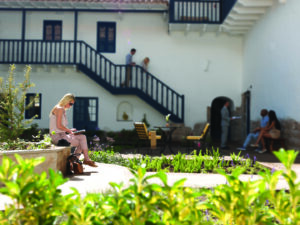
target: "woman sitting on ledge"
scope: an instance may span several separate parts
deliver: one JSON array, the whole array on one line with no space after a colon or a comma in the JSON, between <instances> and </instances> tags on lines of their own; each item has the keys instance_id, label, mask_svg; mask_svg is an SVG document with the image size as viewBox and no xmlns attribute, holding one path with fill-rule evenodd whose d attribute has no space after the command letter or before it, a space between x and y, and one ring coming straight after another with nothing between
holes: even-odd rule
<instances>
[{"instance_id":1,"label":"woman sitting on ledge","mask_svg":"<svg viewBox=\"0 0 300 225\"><path fill-rule=\"evenodd\" d=\"M280 134L281 126L277 118L275 111L271 110L270 110L268 114L269 118L269 122L267 126L263 129L262 129L256 142L253 146L257 148L260 141L262 144L262 150L258 152L261 153L263 153L267 151L264 138L269 138L276 139L280 137Z\"/></svg>"},{"instance_id":2,"label":"woman sitting on ledge","mask_svg":"<svg viewBox=\"0 0 300 225\"><path fill-rule=\"evenodd\" d=\"M72 146L77 147L74 153L80 155L82 152L84 156L84 161L83 163L93 167L97 167L94 161L91 160L88 155L88 149L86 136L82 134L74 135L73 131L76 131L76 129L70 129L66 126L68 124L65 111L71 107L75 102L75 96L72 94L65 94L58 104L54 106L49 115L50 119L50 135L54 144L58 144L59 140L64 139L68 141Z\"/></svg>"}]
</instances>

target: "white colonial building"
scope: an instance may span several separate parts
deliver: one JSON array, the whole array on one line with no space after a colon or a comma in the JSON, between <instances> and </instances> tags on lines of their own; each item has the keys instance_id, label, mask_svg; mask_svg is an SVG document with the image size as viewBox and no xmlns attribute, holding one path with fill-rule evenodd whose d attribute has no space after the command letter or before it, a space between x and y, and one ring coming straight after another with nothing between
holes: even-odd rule
<instances>
[{"instance_id":1,"label":"white colonial building","mask_svg":"<svg viewBox=\"0 0 300 225\"><path fill-rule=\"evenodd\" d=\"M144 114L152 127L165 124L164 116L170 113L172 122L193 128L198 124L211 123L211 135L217 138L220 134L219 124L220 118L219 111L226 100L231 101L231 115L240 115L243 119L232 122L231 139L240 141L251 128L251 122L258 120L261 108L274 109L283 124L285 137L289 139L289 146L300 146L299 136L300 106L300 62L300 31L299 0L161 0L90 0L0 0L0 50L1 76L6 76L10 64L17 64L16 81L23 81L23 65L30 64L32 68L31 81L36 84L28 95L40 94L33 109L27 112L29 117L34 114L40 115L35 121L41 128L48 128L50 110L65 93L74 93L77 98L73 109L69 113L70 127L109 130L133 129L133 122L143 120ZM128 69L125 64L125 57L133 47L137 50L132 60L138 65ZM141 67L141 62L146 57L150 58L148 72ZM128 70L131 75L130 86L123 86Z\"/></svg>"}]
</instances>

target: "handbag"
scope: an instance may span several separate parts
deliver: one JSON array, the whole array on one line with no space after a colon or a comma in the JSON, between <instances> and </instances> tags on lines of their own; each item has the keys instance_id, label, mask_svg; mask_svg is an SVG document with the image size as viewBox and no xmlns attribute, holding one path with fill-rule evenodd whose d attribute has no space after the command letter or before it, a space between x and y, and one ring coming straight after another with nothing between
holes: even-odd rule
<instances>
[{"instance_id":1,"label":"handbag","mask_svg":"<svg viewBox=\"0 0 300 225\"><path fill-rule=\"evenodd\" d=\"M67 170L67 174L70 175L74 174L78 175L79 174L83 174L83 166L82 162L77 158L78 154L71 154L69 157L68 155L66 168Z\"/></svg>"},{"instance_id":2,"label":"handbag","mask_svg":"<svg viewBox=\"0 0 300 225\"><path fill-rule=\"evenodd\" d=\"M69 142L65 139L60 139L57 144L57 146L69 146L72 144Z\"/></svg>"}]
</instances>

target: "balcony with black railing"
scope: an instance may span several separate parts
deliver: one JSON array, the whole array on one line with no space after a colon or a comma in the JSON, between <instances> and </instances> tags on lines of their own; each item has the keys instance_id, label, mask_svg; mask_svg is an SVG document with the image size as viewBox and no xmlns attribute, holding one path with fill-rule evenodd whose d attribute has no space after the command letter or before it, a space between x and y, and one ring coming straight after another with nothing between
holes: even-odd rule
<instances>
[{"instance_id":1,"label":"balcony with black railing","mask_svg":"<svg viewBox=\"0 0 300 225\"><path fill-rule=\"evenodd\" d=\"M126 81L127 70L128 66L124 65L116 65L89 45L83 41L71 41L67 40L59 41L27 40L6 40L2 39L0 42L0 64L37 64L60 65L76 65L78 69L88 76L111 93L116 95L127 94L138 96L157 110L164 115L171 114L170 119L174 122L184 122L184 96L179 94L163 82L139 66L135 66L131 67L130 72L131 78L128 86L121 85Z\"/></svg>"},{"instance_id":2,"label":"balcony with black railing","mask_svg":"<svg viewBox=\"0 0 300 225\"><path fill-rule=\"evenodd\" d=\"M230 11L233 6L236 2L236 0L229 0L231 1L225 0L170 0L169 11L169 23L178 23L201 24L222 24L222 23Z\"/></svg>"}]
</instances>

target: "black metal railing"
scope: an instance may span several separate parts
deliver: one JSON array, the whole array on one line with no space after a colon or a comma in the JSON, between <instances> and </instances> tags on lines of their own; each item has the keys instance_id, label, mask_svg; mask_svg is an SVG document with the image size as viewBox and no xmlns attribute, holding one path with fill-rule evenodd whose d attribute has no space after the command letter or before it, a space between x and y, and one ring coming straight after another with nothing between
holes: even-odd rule
<instances>
[{"instance_id":1,"label":"black metal railing","mask_svg":"<svg viewBox=\"0 0 300 225\"><path fill-rule=\"evenodd\" d=\"M53 41L31 40L24 40L26 41L18 40L5 40L1 39L0 42L0 63L11 63L34 64L74 64L74 49L75 43L72 41Z\"/></svg>"},{"instance_id":2,"label":"black metal railing","mask_svg":"<svg viewBox=\"0 0 300 225\"><path fill-rule=\"evenodd\" d=\"M175 122L184 122L184 96L179 94L163 82L139 66L133 66L129 68L125 65L116 65L85 42L81 41L68 41L70 40L56 41L28 40L6 40L2 39L0 42L0 63L5 64L15 63L18 64L44 64L77 65L79 69L95 81L101 85L113 94L134 94L138 96L155 108L163 114L171 114L170 119ZM130 80L127 85L128 76L130 76Z\"/></svg>"},{"instance_id":3,"label":"black metal railing","mask_svg":"<svg viewBox=\"0 0 300 225\"><path fill-rule=\"evenodd\" d=\"M169 17L169 23L198 23L213 24L217 24L221 23L222 19L222 0L170 0Z\"/></svg>"},{"instance_id":4,"label":"black metal railing","mask_svg":"<svg viewBox=\"0 0 300 225\"><path fill-rule=\"evenodd\" d=\"M169 0L169 23L189 23L194 24L192 23L201 24L222 24L225 19L230 12L233 6L236 4L237 0Z\"/></svg>"}]
</instances>

